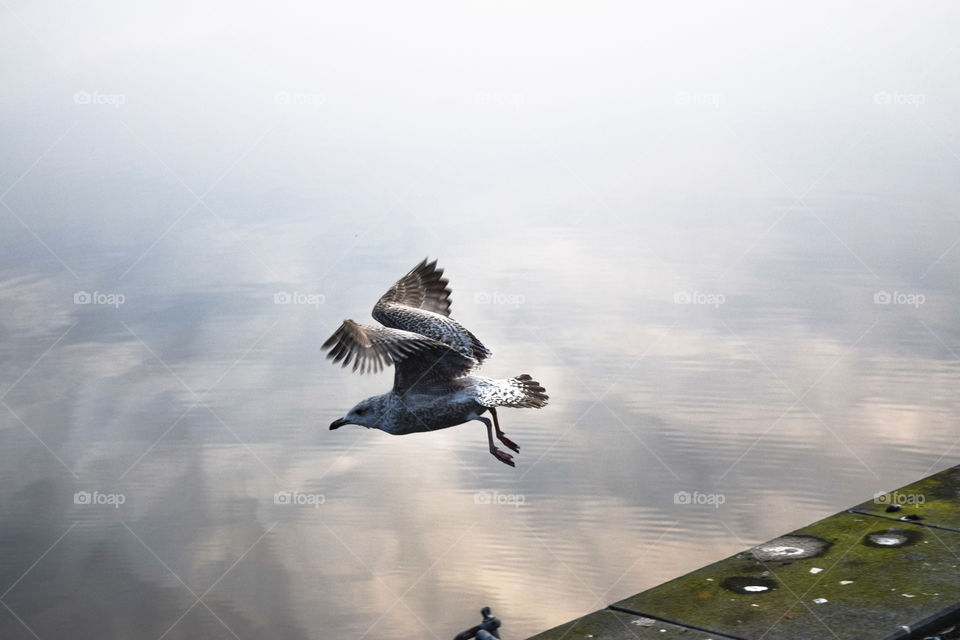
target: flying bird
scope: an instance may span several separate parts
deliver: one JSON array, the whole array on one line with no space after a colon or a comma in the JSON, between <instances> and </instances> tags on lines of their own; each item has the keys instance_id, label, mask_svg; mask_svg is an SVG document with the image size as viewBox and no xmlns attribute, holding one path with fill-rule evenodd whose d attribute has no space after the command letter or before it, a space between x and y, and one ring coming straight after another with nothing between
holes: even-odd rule
<instances>
[{"instance_id":1,"label":"flying bird","mask_svg":"<svg viewBox=\"0 0 960 640\"><path fill-rule=\"evenodd\" d=\"M390 288L376 303L371 315L384 326L361 325L347 318L321 348L329 350L327 357L360 373L377 372L390 365L395 368L394 387L387 393L362 400L345 415L330 424L331 431L349 423L379 429L393 435L432 431L476 420L486 425L490 453L508 466L515 466L513 456L495 445L493 436L516 454L520 448L504 434L499 425L496 407L540 408L548 404L545 389L527 374L505 379L493 379L473 374L491 352L476 336L450 317L450 289L441 269L424 259ZM493 421L484 416L488 411Z\"/></svg>"}]
</instances>

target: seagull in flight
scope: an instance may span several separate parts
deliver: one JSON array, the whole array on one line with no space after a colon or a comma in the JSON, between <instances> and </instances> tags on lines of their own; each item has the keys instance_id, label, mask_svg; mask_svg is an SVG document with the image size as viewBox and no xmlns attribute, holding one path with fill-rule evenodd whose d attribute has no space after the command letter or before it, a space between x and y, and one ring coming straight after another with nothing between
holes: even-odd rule
<instances>
[{"instance_id":1,"label":"seagull in flight","mask_svg":"<svg viewBox=\"0 0 960 640\"><path fill-rule=\"evenodd\" d=\"M347 318L322 347L333 361L360 373L377 372L392 364L395 368L394 387L387 393L362 400L345 415L329 425L331 430L350 424L379 429L393 435L432 431L476 420L486 425L490 453L506 465L515 466L513 456L495 445L493 436L516 454L520 448L504 434L499 425L496 407L541 408L547 404L545 389L527 374L505 379L493 379L473 374L491 353L476 336L450 317L450 289L441 269L424 259L390 288L374 306L372 316L384 326L361 325ZM482 415L490 412L493 421Z\"/></svg>"}]
</instances>

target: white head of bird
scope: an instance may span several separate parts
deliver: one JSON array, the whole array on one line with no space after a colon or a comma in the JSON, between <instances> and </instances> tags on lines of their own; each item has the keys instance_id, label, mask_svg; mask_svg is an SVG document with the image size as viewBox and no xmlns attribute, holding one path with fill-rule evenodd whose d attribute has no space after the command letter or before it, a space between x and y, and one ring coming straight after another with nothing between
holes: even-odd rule
<instances>
[{"instance_id":1,"label":"white head of bird","mask_svg":"<svg viewBox=\"0 0 960 640\"><path fill-rule=\"evenodd\" d=\"M388 409L388 399L382 395L364 399L357 404L344 416L331 423L329 429L334 430L342 426L350 424L364 426L368 428L379 428L382 420Z\"/></svg>"}]
</instances>

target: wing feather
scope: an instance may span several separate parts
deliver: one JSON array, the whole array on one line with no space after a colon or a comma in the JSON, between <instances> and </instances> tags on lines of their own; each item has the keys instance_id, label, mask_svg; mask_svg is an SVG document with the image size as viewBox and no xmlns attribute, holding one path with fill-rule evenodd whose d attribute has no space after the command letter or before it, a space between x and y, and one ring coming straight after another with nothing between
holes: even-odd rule
<instances>
[{"instance_id":1,"label":"wing feather","mask_svg":"<svg viewBox=\"0 0 960 640\"><path fill-rule=\"evenodd\" d=\"M436 261L428 262L424 259L385 293L375 305L372 314L377 321L388 327L416 333L432 338L448 345L465 356L481 362L492 354L488 348L472 333L450 317L450 292L447 279L442 278L443 270L436 267Z\"/></svg>"},{"instance_id":2,"label":"wing feather","mask_svg":"<svg viewBox=\"0 0 960 640\"><path fill-rule=\"evenodd\" d=\"M378 301L377 306L384 304L395 304L416 309L422 309L449 317L451 304L450 298L451 292L448 286L448 280L442 277L444 270L436 267L437 260L428 263L426 258L397 281Z\"/></svg>"},{"instance_id":3,"label":"wing feather","mask_svg":"<svg viewBox=\"0 0 960 640\"><path fill-rule=\"evenodd\" d=\"M446 381L464 374L478 365L476 360L461 353L441 341L417 333L391 328L375 327L359 324L349 319L345 321L321 347L329 350L327 357L344 367L352 365L352 369L360 373L379 372L386 366L395 365L396 371L394 390L400 394L413 387Z\"/></svg>"}]
</instances>

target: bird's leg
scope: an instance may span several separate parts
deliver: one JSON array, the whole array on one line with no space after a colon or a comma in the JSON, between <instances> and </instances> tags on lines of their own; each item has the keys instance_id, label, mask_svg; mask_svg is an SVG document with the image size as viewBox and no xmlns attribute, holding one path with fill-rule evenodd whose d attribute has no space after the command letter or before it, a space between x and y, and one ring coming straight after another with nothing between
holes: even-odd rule
<instances>
[{"instance_id":1,"label":"bird's leg","mask_svg":"<svg viewBox=\"0 0 960 640\"><path fill-rule=\"evenodd\" d=\"M498 460L512 467L516 466L511 455L495 446L493 438L493 426L490 420L484 417L477 417L476 419L484 423L486 427L488 436L489 450Z\"/></svg>"},{"instance_id":2,"label":"bird's leg","mask_svg":"<svg viewBox=\"0 0 960 640\"><path fill-rule=\"evenodd\" d=\"M519 454L520 448L513 441L508 438L500 428L498 421L496 410L494 407L489 407L489 411L493 419L493 422L497 438L510 449Z\"/></svg>"}]
</instances>

